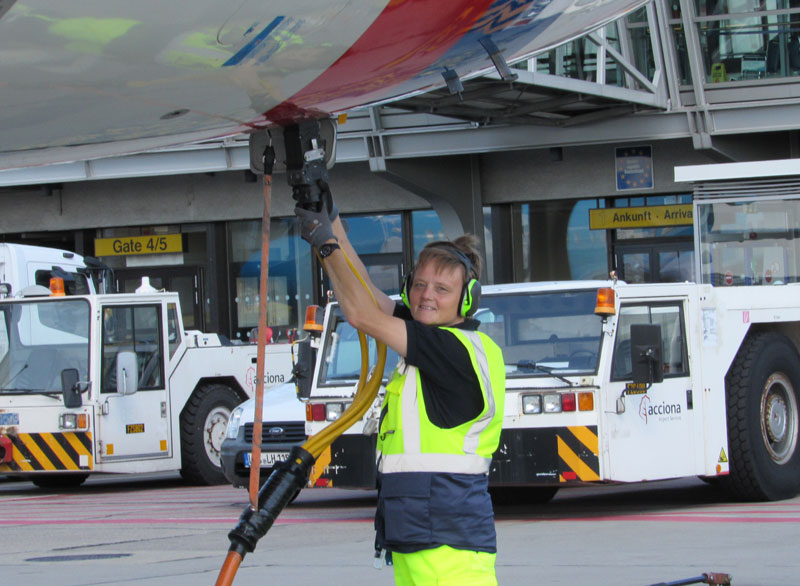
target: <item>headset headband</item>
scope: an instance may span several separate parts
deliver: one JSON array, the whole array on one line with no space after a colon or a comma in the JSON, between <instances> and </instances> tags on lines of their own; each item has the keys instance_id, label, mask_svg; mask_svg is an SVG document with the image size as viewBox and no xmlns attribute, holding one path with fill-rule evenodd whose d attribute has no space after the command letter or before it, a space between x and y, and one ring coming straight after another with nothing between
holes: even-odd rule
<instances>
[{"instance_id":1,"label":"headset headband","mask_svg":"<svg viewBox=\"0 0 800 586\"><path fill-rule=\"evenodd\" d=\"M473 278L477 278L474 267L466 254L454 245L446 242L441 242L437 243L433 243L426 246L426 248L437 248L448 251L460 261L464 265L466 273L465 274L465 282L469 282Z\"/></svg>"}]
</instances>

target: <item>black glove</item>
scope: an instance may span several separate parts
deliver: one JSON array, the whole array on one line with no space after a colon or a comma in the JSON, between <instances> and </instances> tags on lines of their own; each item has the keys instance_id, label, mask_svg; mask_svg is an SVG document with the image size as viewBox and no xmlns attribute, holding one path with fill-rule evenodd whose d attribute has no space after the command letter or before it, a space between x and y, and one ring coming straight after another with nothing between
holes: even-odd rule
<instances>
[{"instance_id":1,"label":"black glove","mask_svg":"<svg viewBox=\"0 0 800 586\"><path fill-rule=\"evenodd\" d=\"M339 214L338 208L334 202L333 197L328 184L323 180L318 180L317 184L320 190L320 193L323 211L327 211L330 221L333 222Z\"/></svg>"},{"instance_id":2,"label":"black glove","mask_svg":"<svg viewBox=\"0 0 800 586\"><path fill-rule=\"evenodd\" d=\"M295 209L295 213L300 222L301 232L301 237L311 245L318 248L323 244L333 239L337 240L333 233L332 222L329 216L329 210L324 207L321 211L316 212L297 206Z\"/></svg>"}]
</instances>

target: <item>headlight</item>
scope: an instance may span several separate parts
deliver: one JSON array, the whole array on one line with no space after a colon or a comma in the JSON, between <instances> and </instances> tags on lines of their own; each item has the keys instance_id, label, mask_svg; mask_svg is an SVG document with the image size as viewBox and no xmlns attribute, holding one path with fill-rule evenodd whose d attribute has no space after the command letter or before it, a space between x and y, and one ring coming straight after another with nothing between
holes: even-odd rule
<instances>
[{"instance_id":1,"label":"headlight","mask_svg":"<svg viewBox=\"0 0 800 586\"><path fill-rule=\"evenodd\" d=\"M59 415L59 430L81 430L88 429L88 416L84 413L63 413Z\"/></svg>"},{"instance_id":2,"label":"headlight","mask_svg":"<svg viewBox=\"0 0 800 586\"><path fill-rule=\"evenodd\" d=\"M544 413L557 413L562 412L562 403L560 394L545 394L544 397Z\"/></svg>"},{"instance_id":3,"label":"headlight","mask_svg":"<svg viewBox=\"0 0 800 586\"><path fill-rule=\"evenodd\" d=\"M343 412L345 408L344 403L338 403L335 402L331 403L327 403L326 408L326 421L336 421L340 417Z\"/></svg>"},{"instance_id":4,"label":"headlight","mask_svg":"<svg viewBox=\"0 0 800 586\"><path fill-rule=\"evenodd\" d=\"M542 412L542 402L541 395L536 394L534 395L523 395L522 398L523 414L538 414Z\"/></svg>"},{"instance_id":5,"label":"headlight","mask_svg":"<svg viewBox=\"0 0 800 586\"><path fill-rule=\"evenodd\" d=\"M243 408L238 407L233 410L229 419L226 435L226 438L231 439L235 439L238 435L240 425L243 412Z\"/></svg>"}]
</instances>

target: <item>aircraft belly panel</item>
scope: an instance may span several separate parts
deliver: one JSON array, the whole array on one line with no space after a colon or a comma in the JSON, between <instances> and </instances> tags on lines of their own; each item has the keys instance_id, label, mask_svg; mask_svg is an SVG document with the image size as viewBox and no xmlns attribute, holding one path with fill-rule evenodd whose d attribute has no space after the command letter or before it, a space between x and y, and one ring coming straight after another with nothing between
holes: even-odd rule
<instances>
[{"instance_id":1,"label":"aircraft belly panel","mask_svg":"<svg viewBox=\"0 0 800 586\"><path fill-rule=\"evenodd\" d=\"M240 133L272 124L284 124L301 117L320 117L361 106L383 103L445 85L442 73L450 68L462 79L495 69L482 42L490 38L507 61L513 61L579 35L640 5L642 0L412 0L299 0L292 2L245 0L240 6L208 0L167 3L149 0L132 3L115 0L35 0L14 3L0 18L0 169L110 156Z\"/></svg>"}]
</instances>

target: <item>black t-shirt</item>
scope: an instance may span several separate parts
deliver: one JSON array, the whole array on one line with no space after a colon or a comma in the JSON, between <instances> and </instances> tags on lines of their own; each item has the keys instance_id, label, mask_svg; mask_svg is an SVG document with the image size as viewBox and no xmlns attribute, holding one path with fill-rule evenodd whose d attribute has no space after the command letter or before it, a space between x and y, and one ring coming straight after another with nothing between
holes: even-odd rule
<instances>
[{"instance_id":1,"label":"black t-shirt","mask_svg":"<svg viewBox=\"0 0 800 586\"><path fill-rule=\"evenodd\" d=\"M438 327L425 325L413 319L409 308L398 302L393 315L406 320L407 338L407 351L406 362L419 368L424 402L430 421L439 427L447 429L454 427L473 419L479 415L484 406L483 396L477 376L471 362L468 350L453 333ZM463 322L452 327L465 330L477 330L479 322L467 317Z\"/></svg>"}]
</instances>

